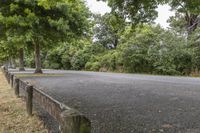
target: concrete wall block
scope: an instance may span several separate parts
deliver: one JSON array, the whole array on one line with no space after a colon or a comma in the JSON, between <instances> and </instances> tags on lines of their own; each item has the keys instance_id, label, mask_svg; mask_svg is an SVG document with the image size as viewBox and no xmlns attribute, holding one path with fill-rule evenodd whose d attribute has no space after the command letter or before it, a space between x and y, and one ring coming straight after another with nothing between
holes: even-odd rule
<instances>
[{"instance_id":1,"label":"concrete wall block","mask_svg":"<svg viewBox=\"0 0 200 133\"><path fill-rule=\"evenodd\" d=\"M19 96L19 79L16 77L14 77L14 86L15 94L18 98Z\"/></svg>"},{"instance_id":2,"label":"concrete wall block","mask_svg":"<svg viewBox=\"0 0 200 133\"><path fill-rule=\"evenodd\" d=\"M60 125L60 132L63 133L90 133L91 131L91 123L89 119L88 119L83 115L76 111L72 109L68 110L66 110L61 113L60 116L61 114L61 119L62 121Z\"/></svg>"},{"instance_id":3,"label":"concrete wall block","mask_svg":"<svg viewBox=\"0 0 200 133\"><path fill-rule=\"evenodd\" d=\"M41 91L38 89L34 88L33 91L33 99L43 108L52 116L59 122L60 120L60 114L62 111L61 107L60 109L60 104L54 99L49 96L45 93Z\"/></svg>"},{"instance_id":4,"label":"concrete wall block","mask_svg":"<svg viewBox=\"0 0 200 133\"><path fill-rule=\"evenodd\" d=\"M29 85L27 85L25 90L26 92L26 107L28 116L32 116L33 102L33 86Z\"/></svg>"},{"instance_id":5,"label":"concrete wall block","mask_svg":"<svg viewBox=\"0 0 200 133\"><path fill-rule=\"evenodd\" d=\"M14 79L14 75L12 74L10 74L10 83L12 89L13 87Z\"/></svg>"}]
</instances>

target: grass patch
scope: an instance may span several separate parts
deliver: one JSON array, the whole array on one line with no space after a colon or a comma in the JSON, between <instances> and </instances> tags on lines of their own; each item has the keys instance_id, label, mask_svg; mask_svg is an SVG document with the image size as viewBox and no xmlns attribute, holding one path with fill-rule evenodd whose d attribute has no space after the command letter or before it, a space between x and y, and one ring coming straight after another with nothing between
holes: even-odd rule
<instances>
[{"instance_id":1,"label":"grass patch","mask_svg":"<svg viewBox=\"0 0 200 133\"><path fill-rule=\"evenodd\" d=\"M16 98L14 94L14 92L8 84L4 77L4 76L1 71L0 74L0 132L5 133L47 133L48 131L48 130L44 128L44 126L43 122L39 120L39 118L35 115L32 116L34 117L28 117L26 113L25 104L20 98Z\"/></svg>"},{"instance_id":2,"label":"grass patch","mask_svg":"<svg viewBox=\"0 0 200 133\"><path fill-rule=\"evenodd\" d=\"M57 77L64 76L64 74L16 74L17 77Z\"/></svg>"},{"instance_id":3,"label":"grass patch","mask_svg":"<svg viewBox=\"0 0 200 133\"><path fill-rule=\"evenodd\" d=\"M200 75L191 75L191 77L193 77L200 78Z\"/></svg>"}]
</instances>

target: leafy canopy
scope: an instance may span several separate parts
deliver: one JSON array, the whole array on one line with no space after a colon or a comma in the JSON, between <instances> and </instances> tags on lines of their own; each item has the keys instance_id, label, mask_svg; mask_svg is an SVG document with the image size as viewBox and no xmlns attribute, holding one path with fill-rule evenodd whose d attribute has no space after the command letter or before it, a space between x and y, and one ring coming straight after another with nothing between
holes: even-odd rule
<instances>
[{"instance_id":1,"label":"leafy canopy","mask_svg":"<svg viewBox=\"0 0 200 133\"><path fill-rule=\"evenodd\" d=\"M2 5L0 9L0 24L6 27L6 33L8 39L10 36L13 41L28 43L27 42L33 43L48 44L53 44L58 41L63 41L70 38L74 37L83 36L86 31L87 31L88 23L89 12L84 3L80 0L59 0L55 1L51 0L15 0L11 1L0 1Z\"/></svg>"}]
</instances>

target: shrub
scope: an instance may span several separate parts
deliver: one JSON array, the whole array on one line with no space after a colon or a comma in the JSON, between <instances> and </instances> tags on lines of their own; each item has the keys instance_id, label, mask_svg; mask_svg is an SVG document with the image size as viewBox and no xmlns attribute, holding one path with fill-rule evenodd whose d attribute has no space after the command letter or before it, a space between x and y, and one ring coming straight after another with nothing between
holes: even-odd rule
<instances>
[{"instance_id":1,"label":"shrub","mask_svg":"<svg viewBox=\"0 0 200 133\"><path fill-rule=\"evenodd\" d=\"M87 70L91 70L92 64L92 62L87 62L85 66L86 71Z\"/></svg>"},{"instance_id":2,"label":"shrub","mask_svg":"<svg viewBox=\"0 0 200 133\"><path fill-rule=\"evenodd\" d=\"M92 65L90 69L90 70L95 71L99 71L100 67L101 67L99 62L96 62L92 63Z\"/></svg>"},{"instance_id":3,"label":"shrub","mask_svg":"<svg viewBox=\"0 0 200 133\"><path fill-rule=\"evenodd\" d=\"M90 56L87 52L86 54L84 50L81 50L79 51L73 56L71 61L72 69L79 70L83 69L84 68L85 68L86 63L89 61L90 57Z\"/></svg>"}]
</instances>

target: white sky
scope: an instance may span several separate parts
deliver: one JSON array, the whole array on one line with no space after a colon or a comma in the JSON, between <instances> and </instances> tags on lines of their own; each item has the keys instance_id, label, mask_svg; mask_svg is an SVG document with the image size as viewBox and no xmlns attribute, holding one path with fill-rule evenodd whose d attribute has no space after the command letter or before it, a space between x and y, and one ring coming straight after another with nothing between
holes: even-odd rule
<instances>
[{"instance_id":1,"label":"white sky","mask_svg":"<svg viewBox=\"0 0 200 133\"><path fill-rule=\"evenodd\" d=\"M104 14L107 12L110 12L111 11L110 7L108 7L106 3L101 1L98 1L98 2L95 0L85 0L89 8L93 13Z\"/></svg>"},{"instance_id":2,"label":"white sky","mask_svg":"<svg viewBox=\"0 0 200 133\"><path fill-rule=\"evenodd\" d=\"M157 23L161 25L162 27L166 28L169 26L169 22L168 24L167 21L170 16L174 16L176 14L174 12L170 11L170 6L166 5L164 5L160 6L162 5L158 6L157 10L158 12L158 18L154 21Z\"/></svg>"},{"instance_id":3,"label":"white sky","mask_svg":"<svg viewBox=\"0 0 200 133\"><path fill-rule=\"evenodd\" d=\"M167 22L167 18L168 20L169 16L173 16L174 14L175 13L170 11L170 7L167 5L163 5L165 6L158 6L158 10L157 8L158 14L158 18L154 21L157 23L161 25L162 27L166 28L170 25ZM89 8L93 13L97 13L104 14L107 12L110 12L110 9L105 2L100 1L100 3L98 0L98 2L95 0L85 0Z\"/></svg>"}]
</instances>

